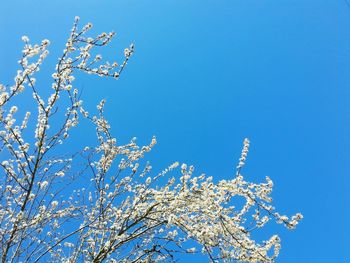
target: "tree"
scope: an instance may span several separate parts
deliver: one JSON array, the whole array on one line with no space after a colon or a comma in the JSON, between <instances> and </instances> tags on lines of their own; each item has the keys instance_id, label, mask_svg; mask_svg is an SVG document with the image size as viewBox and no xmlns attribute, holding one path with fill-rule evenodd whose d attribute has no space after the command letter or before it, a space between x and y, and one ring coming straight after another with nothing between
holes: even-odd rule
<instances>
[{"instance_id":1,"label":"tree","mask_svg":"<svg viewBox=\"0 0 350 263\"><path fill-rule=\"evenodd\" d=\"M177 253L206 253L211 261L272 262L278 256L281 241L276 234L266 241L256 242L251 237L253 231L262 227L271 219L291 229L295 228L302 215L297 214L289 218L276 212L271 203L272 181L267 177L266 182L258 184L245 181L241 173L248 151L250 141L246 138L234 178L217 182L204 175L194 176L194 168L185 164L174 163L157 175L152 172L150 164L143 161L144 156L157 143L154 137L147 146L138 146L135 139L124 145L119 145L111 133L109 124L104 115L104 100L97 107L97 115L91 115L83 107L79 92L73 85L75 71L79 71L104 77L118 78L135 50L133 44L124 50L125 60L121 65L101 62L101 55L91 56L91 52L97 47L106 46L112 39L115 33L103 33L93 38L85 36L91 27L90 23L79 29L77 16L63 52L53 74L52 93L46 100L41 97L34 77L48 54L49 40L44 40L38 45L31 45L27 36L21 37L25 44L14 84L10 86L0 85L0 149L1 153L0 222L1 262L152 262L174 260ZM96 128L96 146L84 148L69 155L61 153L62 145L69 144L71 131L84 119ZM32 120L30 111L21 116L16 98L31 91L37 110L36 120ZM234 206L237 199L241 199L242 206ZM22 117L19 124L15 118Z\"/></svg>"}]
</instances>

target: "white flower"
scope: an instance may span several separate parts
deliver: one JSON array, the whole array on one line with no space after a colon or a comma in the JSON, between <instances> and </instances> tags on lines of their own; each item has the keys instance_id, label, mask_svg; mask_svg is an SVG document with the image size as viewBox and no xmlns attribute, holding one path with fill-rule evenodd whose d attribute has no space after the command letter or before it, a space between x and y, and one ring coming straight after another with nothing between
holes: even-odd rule
<instances>
[{"instance_id":1,"label":"white flower","mask_svg":"<svg viewBox=\"0 0 350 263\"><path fill-rule=\"evenodd\" d=\"M69 248L73 248L74 246L74 244L69 242L64 242L64 246Z\"/></svg>"},{"instance_id":2,"label":"white flower","mask_svg":"<svg viewBox=\"0 0 350 263\"><path fill-rule=\"evenodd\" d=\"M188 254L189 253L193 253L197 250L195 249L197 248L193 247L191 248L190 248L186 250Z\"/></svg>"},{"instance_id":3,"label":"white flower","mask_svg":"<svg viewBox=\"0 0 350 263\"><path fill-rule=\"evenodd\" d=\"M129 48L126 48L125 47L124 52L125 57L130 57L131 53L131 52Z\"/></svg>"},{"instance_id":4,"label":"white flower","mask_svg":"<svg viewBox=\"0 0 350 263\"><path fill-rule=\"evenodd\" d=\"M50 44L50 41L48 39L44 39L43 41L42 39L42 45L44 45L45 46Z\"/></svg>"},{"instance_id":5,"label":"white flower","mask_svg":"<svg viewBox=\"0 0 350 263\"><path fill-rule=\"evenodd\" d=\"M55 174L55 175L59 177L64 177L65 173L62 171L60 171Z\"/></svg>"},{"instance_id":6,"label":"white flower","mask_svg":"<svg viewBox=\"0 0 350 263\"><path fill-rule=\"evenodd\" d=\"M55 209L57 207L58 203L58 201L52 201L51 203L52 209Z\"/></svg>"},{"instance_id":7,"label":"white flower","mask_svg":"<svg viewBox=\"0 0 350 263\"><path fill-rule=\"evenodd\" d=\"M28 42L29 42L29 38L28 37L24 35L24 37L23 35L21 39L23 40L21 41Z\"/></svg>"},{"instance_id":8,"label":"white flower","mask_svg":"<svg viewBox=\"0 0 350 263\"><path fill-rule=\"evenodd\" d=\"M46 181L42 181L44 182L39 182L38 184L40 189L44 189L48 186L48 182Z\"/></svg>"},{"instance_id":9,"label":"white flower","mask_svg":"<svg viewBox=\"0 0 350 263\"><path fill-rule=\"evenodd\" d=\"M12 114L16 113L18 109L17 106L12 106L10 110L11 115Z\"/></svg>"}]
</instances>

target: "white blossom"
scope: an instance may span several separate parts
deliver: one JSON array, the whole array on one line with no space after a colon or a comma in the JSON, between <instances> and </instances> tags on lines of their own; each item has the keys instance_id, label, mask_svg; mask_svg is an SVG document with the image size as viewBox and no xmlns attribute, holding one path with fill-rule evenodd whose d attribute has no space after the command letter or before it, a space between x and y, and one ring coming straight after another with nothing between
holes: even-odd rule
<instances>
[{"instance_id":1,"label":"white blossom","mask_svg":"<svg viewBox=\"0 0 350 263\"><path fill-rule=\"evenodd\" d=\"M113 136L110 124L104 114L105 99L89 114L80 98L79 85L73 84L77 71L102 77L118 78L134 52L134 43L125 49L122 63L102 61L103 55L96 55L96 47L107 46L116 34L103 32L95 37L88 36L92 27L91 22L79 28L79 17L76 18L62 54L49 78L51 82L48 97L37 85L35 76L48 55L49 40L45 39L39 44L32 44L27 36L23 36L24 46L17 73L11 86L0 85L0 144L2 173L0 188L0 251L3 262L161 262L175 257L174 246L184 253L195 253L200 250L211 259L219 258L226 262L274 262L281 248L279 236L273 235L260 243L254 240L255 231L272 221L279 223L290 229L294 229L303 217L300 213L290 216L279 214L273 206L271 195L273 183L269 177L262 183L247 182L240 171L246 162L250 144L249 140L245 138L235 177L219 181L215 176L196 175L194 166L175 162L159 172L142 159L157 145L156 137L152 137L147 145L138 145L136 137L123 144ZM22 112L22 105L17 105L16 96L27 96L26 90L32 93L33 107L30 111ZM74 137L73 128L90 140L89 145L76 150L70 139ZM89 129L81 126L81 120L89 122L95 130L96 136L89 135ZM239 206L232 203L240 198Z\"/></svg>"}]
</instances>

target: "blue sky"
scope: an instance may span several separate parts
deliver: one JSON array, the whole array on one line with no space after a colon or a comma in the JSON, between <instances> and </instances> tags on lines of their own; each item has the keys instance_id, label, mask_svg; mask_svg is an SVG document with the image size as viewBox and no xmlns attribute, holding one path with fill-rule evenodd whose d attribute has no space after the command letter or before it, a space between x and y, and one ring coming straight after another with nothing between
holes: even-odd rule
<instances>
[{"instance_id":1,"label":"blue sky","mask_svg":"<svg viewBox=\"0 0 350 263\"><path fill-rule=\"evenodd\" d=\"M47 90L45 76L51 72L76 15L80 16L82 23L93 22L95 32L116 30L117 36L111 46L100 52L109 60L121 58L123 48L135 42L136 52L119 81L103 80L97 77L80 75L76 84L84 89L85 104L92 109L102 97L107 99L106 111L116 137L125 142L135 135L142 142L148 142L153 134L157 136L158 144L148 158L156 169L162 169L175 160L195 165L197 172L214 176L216 180L232 177L244 136L251 139L251 150L243 173L250 181L262 181L267 174L276 183L273 195L278 210L287 214L302 212L305 218L295 231L288 231L280 227L272 229L282 237L282 249L278 262L289 263L302 262L350 262L349 246L350 242L349 218L350 214L350 135L350 88L350 9L344 0L261 0L171 1L163 0L67 1L10 0L0 3L0 83L11 84L15 74L22 44L20 37L27 34L33 42L46 38L51 40L51 54L37 81ZM186 257L183 262L191 260Z\"/></svg>"}]
</instances>

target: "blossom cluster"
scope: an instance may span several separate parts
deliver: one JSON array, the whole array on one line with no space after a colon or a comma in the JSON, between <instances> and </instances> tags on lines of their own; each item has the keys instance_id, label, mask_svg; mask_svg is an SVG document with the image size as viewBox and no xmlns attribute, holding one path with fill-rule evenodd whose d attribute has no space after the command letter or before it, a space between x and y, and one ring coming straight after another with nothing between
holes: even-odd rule
<instances>
[{"instance_id":1,"label":"blossom cluster","mask_svg":"<svg viewBox=\"0 0 350 263\"><path fill-rule=\"evenodd\" d=\"M110 125L104 115L105 99L97 106L97 114L90 114L83 105L78 89L74 86L75 72L79 71L104 77L118 78L135 50L133 44L124 50L124 60L120 65L116 62L102 62L102 55L91 56L96 48L108 45L116 34L112 33L102 33L93 38L85 36L92 27L91 22L79 29L77 16L65 47L52 75L52 92L47 99L41 98L35 76L48 54L49 40L44 40L39 44L32 45L28 37L22 37L24 47L19 69L11 86L0 85L0 146L1 158L0 165L3 175L0 179L0 254L2 262L141 262L155 262L173 260L177 253L205 253L211 261L273 262L280 251L280 239L276 234L262 242L256 242L253 238L254 233L270 221L280 223L293 230L303 216L298 213L290 218L277 212L271 204L272 180L267 177L266 182L257 184L246 181L241 173L248 154L249 140L245 138L236 173L231 179L218 181L205 175L195 175L195 167L175 162L161 172L154 172L150 164L142 159L158 143L154 136L148 145L139 146L135 137L123 145L112 135ZM96 131L96 143L69 154L60 155L59 146L70 142L71 129L79 127L81 118L87 119ZM16 103L15 97L30 91L37 111L22 112ZM240 207L234 202L237 198L243 201ZM57 114L61 114L59 119L53 119Z\"/></svg>"}]
</instances>

